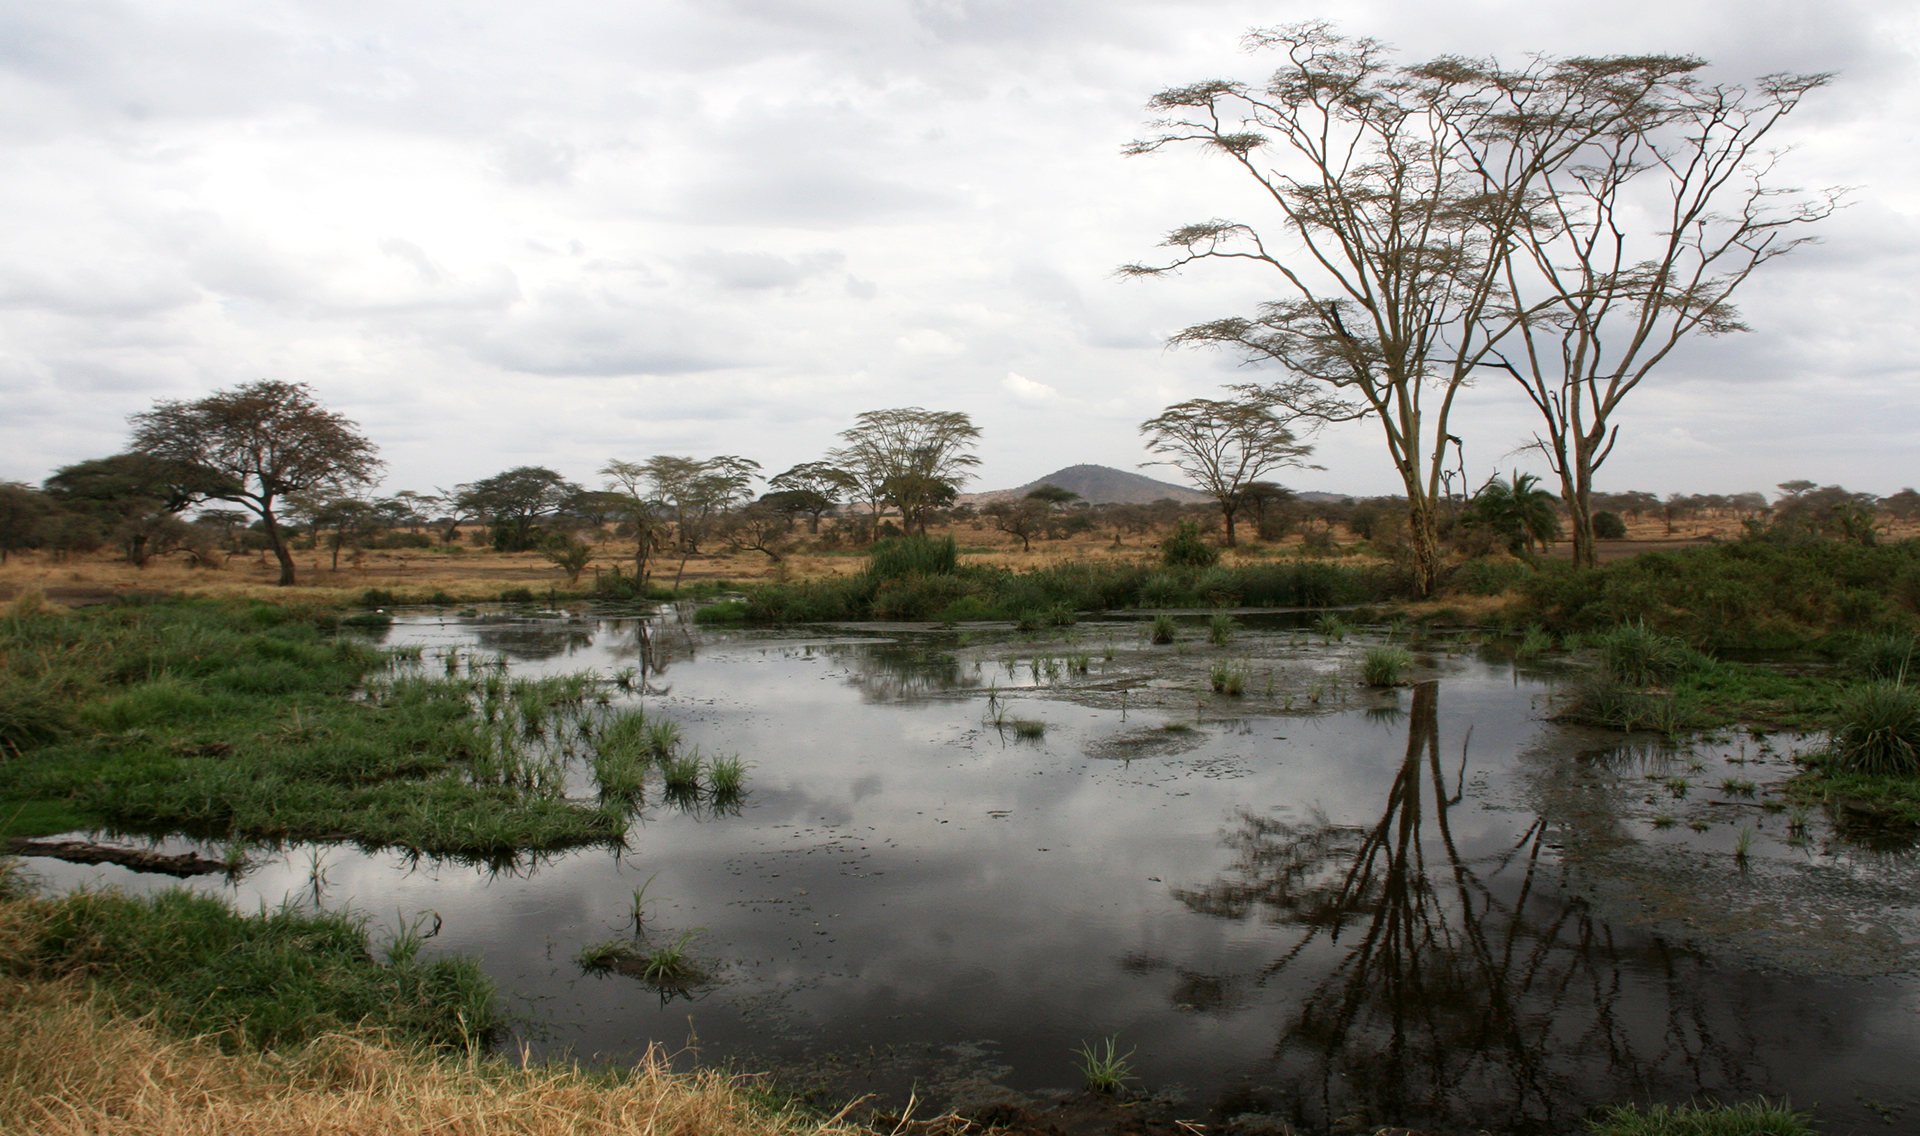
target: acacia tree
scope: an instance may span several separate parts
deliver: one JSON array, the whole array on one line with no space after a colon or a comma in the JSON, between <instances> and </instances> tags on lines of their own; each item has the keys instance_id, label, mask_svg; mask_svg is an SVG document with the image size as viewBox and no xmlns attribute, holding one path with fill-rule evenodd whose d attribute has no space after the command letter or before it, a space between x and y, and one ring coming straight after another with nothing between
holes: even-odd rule
<instances>
[{"instance_id":1,"label":"acacia tree","mask_svg":"<svg viewBox=\"0 0 1920 1136\"><path fill-rule=\"evenodd\" d=\"M1536 112L1536 88L1556 75L1561 65L1544 59L1492 82L1494 68L1447 57L1416 67L1394 67L1380 43L1337 35L1323 21L1248 33L1248 47L1281 50L1286 58L1263 86L1216 79L1162 91L1150 101L1156 133L1127 147L1131 155L1192 143L1234 161L1274 206L1297 252L1278 249L1255 226L1218 218L1174 230L1162 244L1177 251L1166 264L1123 266L1122 275L1160 275L1206 259L1244 260L1277 272L1287 297L1262 304L1253 318L1232 317L1186 328L1172 342L1234 349L1250 360L1278 362L1293 375L1268 389L1274 402L1324 420L1375 418L1408 500L1409 542L1422 595L1437 585L1440 554L1437 528L1455 397L1517 317L1502 295L1503 266L1541 171L1567 161L1588 137L1632 119L1631 82L1564 83L1573 96ZM1492 141L1526 122L1538 144L1526 147ZM1671 60L1636 73L1641 87L1659 84Z\"/></svg>"},{"instance_id":2,"label":"acacia tree","mask_svg":"<svg viewBox=\"0 0 1920 1136\"><path fill-rule=\"evenodd\" d=\"M275 509L286 494L330 490L338 492L373 483L382 466L375 445L358 433L357 424L319 405L307 384L262 380L189 402L162 400L151 411L133 416L133 451L207 472L209 483L190 487L192 500L218 499L237 504L258 516L279 563L281 587L295 584L295 567Z\"/></svg>"},{"instance_id":3,"label":"acacia tree","mask_svg":"<svg viewBox=\"0 0 1920 1136\"><path fill-rule=\"evenodd\" d=\"M827 454L834 467L845 472L870 507L870 520L876 524L882 507L890 504L900 509L903 530L925 532L927 512L952 501L980 459L969 451L981 433L963 412L928 411L918 406L866 412L858 416L855 425L839 435L847 443Z\"/></svg>"},{"instance_id":4,"label":"acacia tree","mask_svg":"<svg viewBox=\"0 0 1920 1136\"><path fill-rule=\"evenodd\" d=\"M60 468L42 484L47 493L77 520L94 522L122 545L129 563L142 568L152 556L167 553L183 528L177 515L228 480L203 468L141 454L121 454L105 458L88 460Z\"/></svg>"},{"instance_id":5,"label":"acacia tree","mask_svg":"<svg viewBox=\"0 0 1920 1136\"><path fill-rule=\"evenodd\" d=\"M1225 523L1225 542L1230 548L1236 544L1236 517L1247 504L1246 490L1267 474L1285 467L1303 467L1313 447L1298 442L1283 416L1275 414L1276 403L1258 388L1242 386L1234 400L1193 399L1170 406L1160 415L1141 424L1140 431L1148 436L1147 450L1166 457L1142 465L1169 465L1182 472L1215 498Z\"/></svg>"},{"instance_id":6,"label":"acacia tree","mask_svg":"<svg viewBox=\"0 0 1920 1136\"><path fill-rule=\"evenodd\" d=\"M636 537L635 572L644 587L651 555L664 547L670 531L680 544L682 567L715 521L750 496L750 486L760 466L749 459L729 454L705 459L660 454L641 463L612 459L598 472L609 478L608 490L621 495L621 517L633 528Z\"/></svg>"},{"instance_id":7,"label":"acacia tree","mask_svg":"<svg viewBox=\"0 0 1920 1136\"><path fill-rule=\"evenodd\" d=\"M808 516L808 532L817 535L821 518L839 506L842 494L857 487L851 475L827 462L809 462L799 464L771 478L768 483L770 493L761 500L790 515L804 513Z\"/></svg>"},{"instance_id":8,"label":"acacia tree","mask_svg":"<svg viewBox=\"0 0 1920 1136\"><path fill-rule=\"evenodd\" d=\"M466 485L461 495L459 508L490 522L495 549L503 551L525 551L538 545L540 538L534 529L537 521L558 513L581 488L547 467L521 466Z\"/></svg>"},{"instance_id":9,"label":"acacia tree","mask_svg":"<svg viewBox=\"0 0 1920 1136\"><path fill-rule=\"evenodd\" d=\"M1760 266L1814 239L1793 231L1832 214L1841 194L1833 189L1810 197L1772 184L1777 155L1760 148L1770 133L1806 94L1829 82L1828 74L1767 76L1752 87L1706 85L1678 71L1647 92L1631 121L1587 140L1574 161L1545 168L1531 198L1530 222L1518 228L1517 249L1503 261L1505 285L1517 310L1525 311L1514 350L1499 350L1488 363L1511 372L1544 420L1534 442L1559 477L1569 515L1575 565L1595 565L1592 479L1617 442L1616 412L1628 395L1690 334L1718 335L1747 330L1730 298ZM1527 123L1510 132L1514 145L1537 146Z\"/></svg>"}]
</instances>

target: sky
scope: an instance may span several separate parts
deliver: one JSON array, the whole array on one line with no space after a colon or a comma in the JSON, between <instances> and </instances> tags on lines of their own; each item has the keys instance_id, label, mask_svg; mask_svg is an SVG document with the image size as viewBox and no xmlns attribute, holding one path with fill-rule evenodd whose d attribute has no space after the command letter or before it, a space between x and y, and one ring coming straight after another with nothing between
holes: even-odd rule
<instances>
[{"instance_id":1,"label":"sky","mask_svg":"<svg viewBox=\"0 0 1920 1136\"><path fill-rule=\"evenodd\" d=\"M129 414L262 378L302 382L376 441L389 468L383 491L447 487L524 464L546 465L591 486L609 458L740 453L773 472L821 456L862 410L911 405L966 412L982 430L977 490L1014 486L1081 461L1135 470L1146 459L1137 425L1170 403L1270 375L1216 353L1165 347L1173 332L1279 295L1270 273L1219 263L1145 281L1114 276L1177 225L1218 216L1272 225L1244 177L1194 151L1123 158L1155 90L1204 78L1261 79L1273 64L1240 48L1246 29L1322 17L1396 47L1404 58L1666 52L1705 56L1723 83L1778 71L1838 73L1783 126L1780 184L1852 187L1848 207L1819 226L1823 242L1767 266L1739 296L1751 333L1690 342L1630 400L1601 489L1739 493L1802 478L1885 494L1920 481L1920 12L1911 3L1636 0L1600 5L1199 0L550 0L71 1L0 6L0 269L0 479L38 482L59 466L123 449ZM1471 477L1542 464L1522 451L1534 428L1518 389L1496 377L1466 392L1456 420ZM1322 432L1312 469L1282 475L1293 488L1363 494L1395 491L1377 425L1356 422Z\"/></svg>"}]
</instances>

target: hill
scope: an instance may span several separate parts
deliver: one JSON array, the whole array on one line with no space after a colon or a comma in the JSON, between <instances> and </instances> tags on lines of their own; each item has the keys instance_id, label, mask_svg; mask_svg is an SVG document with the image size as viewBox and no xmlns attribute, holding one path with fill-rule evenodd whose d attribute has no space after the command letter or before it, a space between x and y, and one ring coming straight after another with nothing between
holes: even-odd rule
<instances>
[{"instance_id":1,"label":"hill","mask_svg":"<svg viewBox=\"0 0 1920 1136\"><path fill-rule=\"evenodd\" d=\"M1165 498L1183 502L1209 501L1211 497L1196 489L1105 466L1081 464L1067 467L1019 487L963 495L961 499L978 503L1020 497L1043 484L1051 484L1078 494L1092 504L1124 503L1146 503Z\"/></svg>"}]
</instances>

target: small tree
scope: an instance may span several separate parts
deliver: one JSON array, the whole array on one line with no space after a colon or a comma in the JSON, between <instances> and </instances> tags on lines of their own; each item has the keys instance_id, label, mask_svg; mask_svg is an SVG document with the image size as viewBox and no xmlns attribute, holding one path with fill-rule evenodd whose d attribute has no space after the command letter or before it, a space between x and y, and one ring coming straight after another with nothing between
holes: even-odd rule
<instances>
[{"instance_id":1,"label":"small tree","mask_svg":"<svg viewBox=\"0 0 1920 1136\"><path fill-rule=\"evenodd\" d=\"M308 385L264 380L190 402L161 400L152 411L132 416L134 451L206 472L215 485L193 487L193 500L216 499L236 503L259 516L280 566L280 586L295 584L295 569L275 507L286 494L332 489L337 491L372 483L382 466L375 446L357 432L357 424L318 405Z\"/></svg>"},{"instance_id":2,"label":"small tree","mask_svg":"<svg viewBox=\"0 0 1920 1136\"><path fill-rule=\"evenodd\" d=\"M569 585L576 584L581 574L594 558L593 546L571 534L557 533L549 536L541 547L541 555L567 573Z\"/></svg>"},{"instance_id":3,"label":"small tree","mask_svg":"<svg viewBox=\"0 0 1920 1136\"><path fill-rule=\"evenodd\" d=\"M838 507L844 494L855 487L854 477L827 462L809 462L797 465L769 480L768 487L771 492L761 500L790 515L804 514L808 516L809 534L818 534L820 519Z\"/></svg>"},{"instance_id":4,"label":"small tree","mask_svg":"<svg viewBox=\"0 0 1920 1136\"><path fill-rule=\"evenodd\" d=\"M1025 499L1039 501L1050 507L1055 507L1081 500L1081 495L1070 490L1048 483L1043 483L1025 494Z\"/></svg>"},{"instance_id":5,"label":"small tree","mask_svg":"<svg viewBox=\"0 0 1920 1136\"><path fill-rule=\"evenodd\" d=\"M90 519L91 525L62 524L61 531L80 540L69 548L78 548L92 539L85 534L107 534L122 544L128 562L142 568L151 556L169 552L168 536L177 533L176 515L228 483L227 479L208 470L142 454L124 454L88 460L59 469L43 483L46 491L66 512Z\"/></svg>"},{"instance_id":6,"label":"small tree","mask_svg":"<svg viewBox=\"0 0 1920 1136\"><path fill-rule=\"evenodd\" d=\"M1494 476L1481 488L1470 503L1466 518L1469 524L1481 525L1503 535L1514 553L1521 552L1537 541L1542 552L1549 551L1552 541L1559 536L1560 526L1556 497L1540 487L1537 476L1515 472L1507 483Z\"/></svg>"},{"instance_id":7,"label":"small tree","mask_svg":"<svg viewBox=\"0 0 1920 1136\"><path fill-rule=\"evenodd\" d=\"M763 499L726 516L722 523L722 536L731 548L761 552L775 564L783 562L785 550L784 543L792 531L794 523L792 514L784 511Z\"/></svg>"},{"instance_id":8,"label":"small tree","mask_svg":"<svg viewBox=\"0 0 1920 1136\"><path fill-rule=\"evenodd\" d=\"M1236 545L1235 519L1246 503L1245 490L1264 475L1283 467L1303 467L1312 447L1298 442L1285 421L1274 413L1275 403L1255 387L1240 387L1234 400L1195 399L1170 406L1160 415L1141 424L1150 452L1167 455L1164 459L1142 465L1172 465L1213 496L1224 519L1227 546Z\"/></svg>"},{"instance_id":9,"label":"small tree","mask_svg":"<svg viewBox=\"0 0 1920 1136\"><path fill-rule=\"evenodd\" d=\"M1030 551L1030 541L1046 522L1051 511L1048 501L1029 496L1019 501L993 501L981 509L981 515L987 517L997 530L1021 539L1023 552Z\"/></svg>"}]
</instances>

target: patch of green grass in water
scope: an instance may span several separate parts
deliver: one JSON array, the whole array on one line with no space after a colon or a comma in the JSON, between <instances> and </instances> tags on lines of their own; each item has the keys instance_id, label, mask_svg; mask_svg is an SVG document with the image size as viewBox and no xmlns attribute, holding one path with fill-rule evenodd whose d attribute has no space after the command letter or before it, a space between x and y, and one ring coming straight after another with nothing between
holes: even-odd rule
<instances>
[{"instance_id":1,"label":"patch of green grass in water","mask_svg":"<svg viewBox=\"0 0 1920 1136\"><path fill-rule=\"evenodd\" d=\"M497 860L522 850L557 848L617 840L623 826L617 816L565 801L549 777L509 780L474 777L474 765L498 747L471 700L475 683L465 679L378 678L389 656L359 640L335 635L333 612L255 603L205 600L102 607L0 620L0 707L14 690L36 691L28 715L0 710L0 730L10 755L0 790L0 833L23 836L90 827L264 842L287 839L342 839L433 854ZM564 681L516 691L543 716L578 693ZM371 678L368 698L349 698Z\"/></svg>"}]
</instances>

